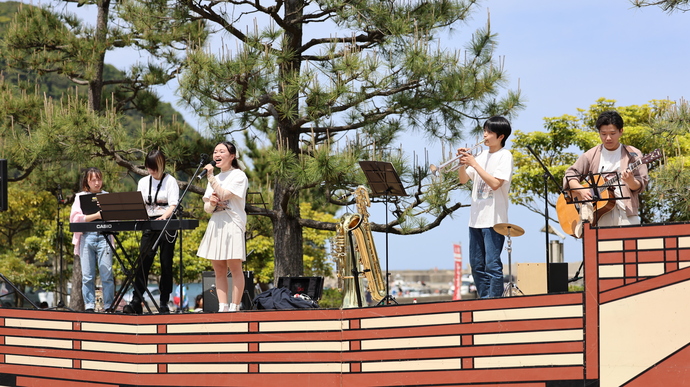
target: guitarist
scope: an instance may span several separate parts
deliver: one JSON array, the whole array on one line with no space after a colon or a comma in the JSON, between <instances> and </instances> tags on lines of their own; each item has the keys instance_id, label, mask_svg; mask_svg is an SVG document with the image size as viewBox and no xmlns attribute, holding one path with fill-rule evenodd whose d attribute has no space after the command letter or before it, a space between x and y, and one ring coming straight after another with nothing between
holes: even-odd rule
<instances>
[{"instance_id":1,"label":"guitarist","mask_svg":"<svg viewBox=\"0 0 690 387\"><path fill-rule=\"evenodd\" d=\"M649 179L646 165L643 164L632 172L627 169L628 165L641 157L642 153L635 147L623 145L619 141L623 133L623 119L617 111L605 111L599 116L596 122L596 127L599 133L602 144L592 148L579 157L575 164L567 169L564 179L564 189L570 188L571 195L575 201L583 201L580 212L580 220L574 229L575 237L580 238L583 230L582 223L594 221L593 205L591 201L593 197L592 189L583 189L581 182L590 173L618 172L622 183L620 188L616 185L614 191L616 196L628 197L630 199L616 200L612 210L599 216L596 224L602 226L609 226L635 224L640 224L640 218L638 214L639 202L639 195L647 186Z\"/></svg>"}]
</instances>

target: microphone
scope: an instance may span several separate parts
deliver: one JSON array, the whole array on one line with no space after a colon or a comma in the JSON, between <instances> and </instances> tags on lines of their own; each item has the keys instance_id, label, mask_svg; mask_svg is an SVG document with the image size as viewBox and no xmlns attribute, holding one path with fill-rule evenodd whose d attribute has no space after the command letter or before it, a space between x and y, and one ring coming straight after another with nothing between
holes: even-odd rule
<instances>
[{"instance_id":1,"label":"microphone","mask_svg":"<svg viewBox=\"0 0 690 387\"><path fill-rule=\"evenodd\" d=\"M61 185L59 184L57 184L56 196L57 198L58 203L62 204L65 202L63 197Z\"/></svg>"},{"instance_id":2,"label":"microphone","mask_svg":"<svg viewBox=\"0 0 690 387\"><path fill-rule=\"evenodd\" d=\"M205 169L196 177L201 180L204 176L205 177L208 171ZM216 165L215 159L210 162L211 165L215 167Z\"/></svg>"},{"instance_id":3,"label":"microphone","mask_svg":"<svg viewBox=\"0 0 690 387\"><path fill-rule=\"evenodd\" d=\"M350 192L346 192L336 198L339 200L343 200L352 195L354 193Z\"/></svg>"}]
</instances>

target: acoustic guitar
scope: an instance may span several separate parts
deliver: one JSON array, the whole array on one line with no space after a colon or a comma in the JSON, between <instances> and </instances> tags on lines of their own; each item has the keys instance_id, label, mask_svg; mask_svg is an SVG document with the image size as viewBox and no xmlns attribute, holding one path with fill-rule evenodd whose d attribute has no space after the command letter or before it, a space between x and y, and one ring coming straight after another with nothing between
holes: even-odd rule
<instances>
[{"instance_id":1,"label":"acoustic guitar","mask_svg":"<svg viewBox=\"0 0 690 387\"><path fill-rule=\"evenodd\" d=\"M597 175L593 177L594 189L588 181L579 182L585 187L590 187L592 190L592 198L599 198L599 200L592 202L595 219L592 225L596 225L598 219L613 209L616 204L616 200L612 200L615 196L614 191L615 187L620 186L620 173L612 173L607 175ZM556 205L556 209L560 225L564 232L574 237L574 229L580 219L579 213L581 205L581 202L575 202L561 194L558 199ZM647 164L661 158L662 154L659 148L642 157L628 166L627 171L633 171L643 164Z\"/></svg>"}]
</instances>

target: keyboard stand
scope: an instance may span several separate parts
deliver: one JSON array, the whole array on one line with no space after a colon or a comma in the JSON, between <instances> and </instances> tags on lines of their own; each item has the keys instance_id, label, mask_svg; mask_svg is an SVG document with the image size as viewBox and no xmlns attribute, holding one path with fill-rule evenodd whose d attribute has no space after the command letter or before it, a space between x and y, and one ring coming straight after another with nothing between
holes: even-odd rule
<instances>
[{"instance_id":1,"label":"keyboard stand","mask_svg":"<svg viewBox=\"0 0 690 387\"><path fill-rule=\"evenodd\" d=\"M112 235L117 245L122 246L115 232L102 232L102 234L106 236L106 240L116 258L120 264L125 275L125 279L116 295L112 304L105 312L114 313L116 310L118 305L122 302L124 295L133 282L137 271L141 270L142 256L140 254L136 262L133 261L123 248L121 248L122 252L129 264L129 268L124 263L117 253L116 247L112 244L108 235ZM158 306L147 286L145 290L149 297L153 302L158 312L159 310ZM143 303L150 314L151 310L146 302ZM141 300L145 300L142 294L138 294ZM135 287L132 291L138 292Z\"/></svg>"}]
</instances>

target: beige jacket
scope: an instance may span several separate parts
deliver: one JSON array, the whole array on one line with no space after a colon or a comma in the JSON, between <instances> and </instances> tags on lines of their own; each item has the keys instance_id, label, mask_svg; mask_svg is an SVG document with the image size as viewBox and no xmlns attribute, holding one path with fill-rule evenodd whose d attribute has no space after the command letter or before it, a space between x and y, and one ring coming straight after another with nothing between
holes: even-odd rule
<instances>
[{"instance_id":1,"label":"beige jacket","mask_svg":"<svg viewBox=\"0 0 690 387\"><path fill-rule=\"evenodd\" d=\"M603 145L601 144L592 148L579 157L575 164L567 169L563 182L564 189L568 189L568 180L577 179L581 182L586 178L589 173L600 173L600 158ZM627 216L634 216L638 215L639 203L639 194L646 189L649 181L648 170L646 164L642 164L633 171L634 178L641 183L641 187L635 191L631 191L628 186L621 181L621 189L623 197L627 197L630 199L624 199ZM620 165L626 167L630 164L640 159L643 155L641 151L634 147L621 144L621 160Z\"/></svg>"}]
</instances>

